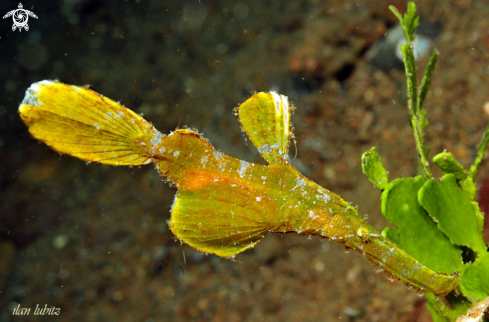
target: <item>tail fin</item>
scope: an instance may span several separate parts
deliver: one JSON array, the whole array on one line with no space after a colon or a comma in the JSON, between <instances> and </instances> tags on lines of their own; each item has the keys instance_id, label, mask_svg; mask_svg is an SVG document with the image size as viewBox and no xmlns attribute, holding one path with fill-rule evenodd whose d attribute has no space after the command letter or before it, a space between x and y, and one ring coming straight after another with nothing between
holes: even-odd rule
<instances>
[{"instance_id":1,"label":"tail fin","mask_svg":"<svg viewBox=\"0 0 489 322\"><path fill-rule=\"evenodd\" d=\"M44 80L33 84L27 90L23 101L19 108L20 115L24 122L28 125L30 133L37 139L42 141L55 150L84 160L114 165L138 165L150 163L153 155L152 150L152 139L158 141L162 135L149 123L141 117L130 110L111 100L87 88L68 85L55 81Z\"/></svg>"}]
</instances>

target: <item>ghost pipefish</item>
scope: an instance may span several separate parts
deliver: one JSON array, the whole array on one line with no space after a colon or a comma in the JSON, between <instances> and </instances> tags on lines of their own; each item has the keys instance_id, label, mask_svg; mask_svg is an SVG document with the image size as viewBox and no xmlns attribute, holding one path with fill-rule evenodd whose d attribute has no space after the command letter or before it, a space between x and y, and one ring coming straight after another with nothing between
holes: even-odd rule
<instances>
[{"instance_id":1,"label":"ghost pipefish","mask_svg":"<svg viewBox=\"0 0 489 322\"><path fill-rule=\"evenodd\" d=\"M286 97L273 92L256 94L237 107L237 113L244 129L263 158L268 162L268 167L233 158L216 151L210 143L197 133L188 129L179 129L168 135L162 134L143 118L117 103L85 87L72 86L55 81L44 80L30 85L19 108L20 116L27 125L31 134L55 150L87 161L113 165L140 165L155 163L160 174L178 189L168 223L171 230L181 241L200 251L223 257L231 257L257 244L267 232L276 233L295 232L318 236L337 241L361 253L376 265L392 276L422 291L444 296L457 287L458 277L437 273L416 260L389 240L383 237L360 217L356 209L337 195L301 175L289 162L290 120L291 107Z\"/></svg>"}]
</instances>

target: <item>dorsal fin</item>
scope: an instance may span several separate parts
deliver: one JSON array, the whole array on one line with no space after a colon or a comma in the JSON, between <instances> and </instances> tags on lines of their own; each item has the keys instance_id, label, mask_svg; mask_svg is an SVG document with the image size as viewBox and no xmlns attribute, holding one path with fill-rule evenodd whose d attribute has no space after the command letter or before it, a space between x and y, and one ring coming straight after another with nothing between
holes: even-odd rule
<instances>
[{"instance_id":1,"label":"dorsal fin","mask_svg":"<svg viewBox=\"0 0 489 322\"><path fill-rule=\"evenodd\" d=\"M288 154L290 138L291 134L290 129L290 113L291 109L287 97L273 92L262 92L254 95L239 106L238 111L239 118L245 131L259 152L269 164L281 164L288 163Z\"/></svg>"}]
</instances>

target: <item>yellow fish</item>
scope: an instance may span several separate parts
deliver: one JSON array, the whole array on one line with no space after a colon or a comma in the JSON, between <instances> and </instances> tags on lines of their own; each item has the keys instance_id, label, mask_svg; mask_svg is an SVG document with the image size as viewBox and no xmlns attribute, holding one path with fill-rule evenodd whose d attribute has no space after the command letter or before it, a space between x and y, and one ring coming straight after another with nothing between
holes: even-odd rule
<instances>
[{"instance_id":1,"label":"yellow fish","mask_svg":"<svg viewBox=\"0 0 489 322\"><path fill-rule=\"evenodd\" d=\"M154 163L161 175L178 189L168 224L172 232L182 241L200 251L224 257L231 257L257 244L267 232L276 233L294 232L320 236L337 241L363 254L377 266L393 276L418 289L440 295L448 294L459 284L457 277L437 273L416 260L390 241L384 238L361 218L356 209L334 193L322 187L303 176L290 163L288 153L291 134L290 125L291 106L286 97L273 92L256 94L240 105L237 111L243 127L260 154L268 162L267 166L250 163L220 153L205 139L195 132L187 129L177 130L167 135L161 133L139 115L111 100L87 88L69 85L54 81L46 80L31 84L19 109L21 118L27 125L31 134L55 150L87 161L115 165L140 165Z\"/></svg>"}]
</instances>

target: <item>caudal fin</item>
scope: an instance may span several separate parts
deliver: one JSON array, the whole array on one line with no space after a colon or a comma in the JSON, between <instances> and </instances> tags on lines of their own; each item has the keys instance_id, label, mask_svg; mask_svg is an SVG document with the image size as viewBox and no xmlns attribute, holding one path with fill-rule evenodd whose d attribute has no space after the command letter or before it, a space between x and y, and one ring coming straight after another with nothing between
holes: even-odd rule
<instances>
[{"instance_id":1,"label":"caudal fin","mask_svg":"<svg viewBox=\"0 0 489 322\"><path fill-rule=\"evenodd\" d=\"M87 88L63 84L56 81L45 80L32 84L27 91L23 101L19 108L20 115L24 122L28 125L30 133L37 139L42 141L55 150L84 160L114 165L138 165L150 163L153 155L152 146L152 140L158 141L162 135L149 123L134 112L107 98Z\"/></svg>"}]
</instances>

